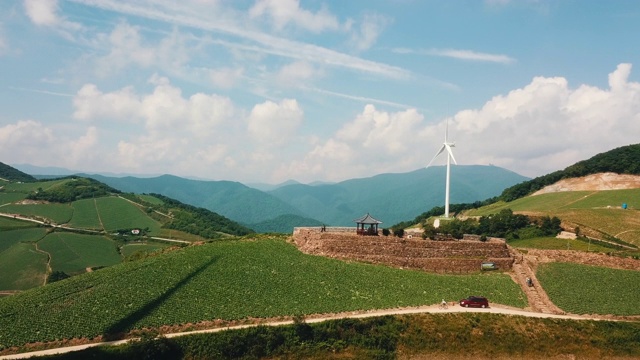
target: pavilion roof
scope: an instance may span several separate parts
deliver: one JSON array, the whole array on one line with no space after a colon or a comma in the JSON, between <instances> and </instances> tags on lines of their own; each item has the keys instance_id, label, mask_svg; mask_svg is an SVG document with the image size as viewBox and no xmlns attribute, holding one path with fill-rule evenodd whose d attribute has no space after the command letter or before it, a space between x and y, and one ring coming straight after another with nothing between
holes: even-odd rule
<instances>
[{"instance_id":1,"label":"pavilion roof","mask_svg":"<svg viewBox=\"0 0 640 360\"><path fill-rule=\"evenodd\" d=\"M359 218L352 220L355 222L359 224L381 224L382 222L374 218L368 213L367 214Z\"/></svg>"}]
</instances>

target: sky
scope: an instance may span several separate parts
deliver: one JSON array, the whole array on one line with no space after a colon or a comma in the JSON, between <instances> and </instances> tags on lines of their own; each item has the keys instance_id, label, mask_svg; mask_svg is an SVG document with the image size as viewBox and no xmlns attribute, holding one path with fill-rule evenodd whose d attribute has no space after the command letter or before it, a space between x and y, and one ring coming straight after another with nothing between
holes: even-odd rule
<instances>
[{"instance_id":1,"label":"sky","mask_svg":"<svg viewBox=\"0 0 640 360\"><path fill-rule=\"evenodd\" d=\"M193 178L274 184L293 179L301 182L332 181L411 171L425 167L443 144L446 129L458 165L495 165L529 177L544 175L611 149L640 142L640 1L630 0L323 0L1 0L0 5L0 163L59 167L91 173L168 174ZM433 164L447 163L443 153Z\"/></svg>"}]
</instances>

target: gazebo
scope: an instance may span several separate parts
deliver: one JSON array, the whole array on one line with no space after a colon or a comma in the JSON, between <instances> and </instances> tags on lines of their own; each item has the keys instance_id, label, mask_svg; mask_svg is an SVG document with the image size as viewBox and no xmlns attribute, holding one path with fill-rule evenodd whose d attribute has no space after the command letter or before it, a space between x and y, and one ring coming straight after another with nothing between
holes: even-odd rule
<instances>
[{"instance_id":1,"label":"gazebo","mask_svg":"<svg viewBox=\"0 0 640 360\"><path fill-rule=\"evenodd\" d=\"M382 222L374 218L368 213L367 214L357 219L352 220L357 223L357 235L373 235L378 236L378 224L381 224Z\"/></svg>"}]
</instances>

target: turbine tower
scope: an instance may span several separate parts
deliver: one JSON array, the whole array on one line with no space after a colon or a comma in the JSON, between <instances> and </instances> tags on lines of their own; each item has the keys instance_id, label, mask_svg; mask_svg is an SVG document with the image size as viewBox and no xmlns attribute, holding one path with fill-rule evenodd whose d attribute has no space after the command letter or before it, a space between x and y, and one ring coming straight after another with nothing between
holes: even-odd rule
<instances>
[{"instance_id":1,"label":"turbine tower","mask_svg":"<svg viewBox=\"0 0 640 360\"><path fill-rule=\"evenodd\" d=\"M445 138L444 142L442 146L427 166L427 169L432 163L442 152L446 150L447 154L446 180L445 195L445 218L449 218L449 204L450 182L450 161L453 160L454 164L458 165L457 164L451 148L455 146L455 143L448 141L448 120L447 123L445 133Z\"/></svg>"}]
</instances>

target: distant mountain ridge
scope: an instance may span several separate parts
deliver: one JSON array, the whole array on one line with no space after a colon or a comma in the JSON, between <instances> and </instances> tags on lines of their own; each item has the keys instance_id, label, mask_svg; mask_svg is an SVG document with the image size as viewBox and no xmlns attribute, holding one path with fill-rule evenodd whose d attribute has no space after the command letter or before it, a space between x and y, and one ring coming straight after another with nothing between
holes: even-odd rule
<instances>
[{"instance_id":1,"label":"distant mountain ridge","mask_svg":"<svg viewBox=\"0 0 640 360\"><path fill-rule=\"evenodd\" d=\"M275 197L259 190L251 188L240 183L231 181L212 181L190 180L171 175L164 175L152 178L143 178L129 177L115 178L98 175L85 174L85 176L93 178L115 188L125 192L144 193L157 193L194 206L205 208L248 226L283 215L293 214L305 218L306 214Z\"/></svg>"},{"instance_id":2,"label":"distant mountain ridge","mask_svg":"<svg viewBox=\"0 0 640 360\"><path fill-rule=\"evenodd\" d=\"M86 175L124 192L147 193L158 193L192 205L206 208L251 228L269 229L268 231L290 232L294 226L315 226L322 223L331 226L354 226L352 220L368 212L389 226L442 204L444 200L445 166L437 166L405 173L382 174L366 178L348 180L333 184L308 185L297 183L282 186L270 191L261 191L233 181L205 181L191 180L169 175L152 178L140 178L130 177L114 178L98 175ZM502 168L491 166L453 166L451 178L451 202L472 202L497 196L503 189L529 179Z\"/></svg>"}]
</instances>

